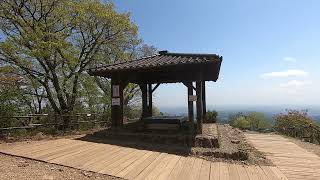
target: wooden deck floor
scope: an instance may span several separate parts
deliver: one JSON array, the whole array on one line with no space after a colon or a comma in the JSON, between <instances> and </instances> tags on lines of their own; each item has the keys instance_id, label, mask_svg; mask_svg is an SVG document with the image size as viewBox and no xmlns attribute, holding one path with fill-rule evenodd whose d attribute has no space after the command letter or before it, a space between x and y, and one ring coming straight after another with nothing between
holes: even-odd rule
<instances>
[{"instance_id":1,"label":"wooden deck floor","mask_svg":"<svg viewBox=\"0 0 320 180\"><path fill-rule=\"evenodd\" d=\"M247 140L248 138L258 150L266 153L268 158L279 168L288 179L300 179L307 180L311 179L318 180L320 179L320 157L306 150L291 142L287 139L283 137L278 135L256 134L246 134Z\"/></svg>"},{"instance_id":2,"label":"wooden deck floor","mask_svg":"<svg viewBox=\"0 0 320 180\"><path fill-rule=\"evenodd\" d=\"M277 167L261 166L248 166L218 162L210 162L202 159L191 157L187 157L170 154L137 149L107 144L102 144L77 140L67 139L59 139L57 140L44 141L28 143L0 144L0 152L4 153L43 161L71 167L79 169L97 172L127 179L179 179L183 180L192 179L221 180L238 180L247 179L251 180L264 179L268 180L279 179L287 179Z\"/></svg>"}]
</instances>

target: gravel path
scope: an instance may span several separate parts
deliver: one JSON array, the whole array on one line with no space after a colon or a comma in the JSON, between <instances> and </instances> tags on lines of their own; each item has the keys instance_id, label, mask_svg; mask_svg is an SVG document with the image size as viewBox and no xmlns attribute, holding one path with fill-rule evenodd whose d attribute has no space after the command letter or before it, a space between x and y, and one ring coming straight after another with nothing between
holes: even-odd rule
<instances>
[{"instance_id":1,"label":"gravel path","mask_svg":"<svg viewBox=\"0 0 320 180\"><path fill-rule=\"evenodd\" d=\"M0 180L17 180L15 179L23 180L66 180L64 179L73 180L79 180L98 179L115 180L120 178L115 178L110 176L97 173L93 173L66 167L47 163L17 157L5 155L0 153Z\"/></svg>"}]
</instances>

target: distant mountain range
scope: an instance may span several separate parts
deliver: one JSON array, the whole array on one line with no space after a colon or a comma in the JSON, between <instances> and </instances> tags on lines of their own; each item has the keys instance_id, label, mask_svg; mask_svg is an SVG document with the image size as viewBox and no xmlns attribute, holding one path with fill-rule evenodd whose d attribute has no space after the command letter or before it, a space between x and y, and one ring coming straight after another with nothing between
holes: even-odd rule
<instances>
[{"instance_id":1,"label":"distant mountain range","mask_svg":"<svg viewBox=\"0 0 320 180\"><path fill-rule=\"evenodd\" d=\"M286 113L286 109L302 110L306 110L308 111L308 115L310 116L320 123L320 106L314 106L308 105L304 106L300 105L301 106L286 105L278 106L280 105L275 106L267 105L255 105L257 106L249 105L222 105L212 106L208 105L206 110L216 110L218 113L218 119L221 121L227 121L230 115L233 114L240 112L252 112L254 111L264 113L268 119L272 120L274 115L281 113ZM160 111L168 115L187 115L187 107L160 107Z\"/></svg>"}]
</instances>

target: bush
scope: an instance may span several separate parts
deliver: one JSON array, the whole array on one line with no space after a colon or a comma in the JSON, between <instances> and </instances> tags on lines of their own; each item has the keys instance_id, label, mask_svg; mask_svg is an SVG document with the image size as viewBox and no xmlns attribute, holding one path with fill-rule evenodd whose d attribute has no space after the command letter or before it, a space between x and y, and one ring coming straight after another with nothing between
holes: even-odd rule
<instances>
[{"instance_id":1,"label":"bush","mask_svg":"<svg viewBox=\"0 0 320 180\"><path fill-rule=\"evenodd\" d=\"M232 126L236 127L240 129L250 129L250 122L243 116L239 116L241 117L237 117L237 118L234 122Z\"/></svg>"},{"instance_id":2,"label":"bush","mask_svg":"<svg viewBox=\"0 0 320 180\"><path fill-rule=\"evenodd\" d=\"M257 112L252 112L245 114L240 112L240 113L235 114L230 116L229 119L229 124L234 127L241 129L247 130L258 131L267 130L271 128L272 127L270 122L268 120L263 113Z\"/></svg>"},{"instance_id":3,"label":"bush","mask_svg":"<svg viewBox=\"0 0 320 180\"><path fill-rule=\"evenodd\" d=\"M217 111L208 111L207 110L206 115L204 119L204 122L207 123L216 123L217 119L218 113Z\"/></svg>"},{"instance_id":4,"label":"bush","mask_svg":"<svg viewBox=\"0 0 320 180\"><path fill-rule=\"evenodd\" d=\"M287 110L287 114L278 114L274 116L275 122L275 130L280 133L290 136L297 137L301 137L299 138L310 136L313 130L316 125L315 121L309 116L308 117L307 111L289 110Z\"/></svg>"}]
</instances>

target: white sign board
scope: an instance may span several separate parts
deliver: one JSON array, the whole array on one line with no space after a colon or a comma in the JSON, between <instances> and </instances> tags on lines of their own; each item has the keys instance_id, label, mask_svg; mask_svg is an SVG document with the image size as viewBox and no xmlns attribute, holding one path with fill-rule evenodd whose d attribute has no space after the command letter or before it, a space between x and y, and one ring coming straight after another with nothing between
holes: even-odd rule
<instances>
[{"instance_id":1,"label":"white sign board","mask_svg":"<svg viewBox=\"0 0 320 180\"><path fill-rule=\"evenodd\" d=\"M197 96L193 95L189 95L188 100L191 101L197 101Z\"/></svg>"},{"instance_id":2,"label":"white sign board","mask_svg":"<svg viewBox=\"0 0 320 180\"><path fill-rule=\"evenodd\" d=\"M119 97L119 85L114 85L112 86L113 90L113 97Z\"/></svg>"},{"instance_id":3,"label":"white sign board","mask_svg":"<svg viewBox=\"0 0 320 180\"><path fill-rule=\"evenodd\" d=\"M120 104L120 98L112 98L112 106L119 106Z\"/></svg>"}]
</instances>

